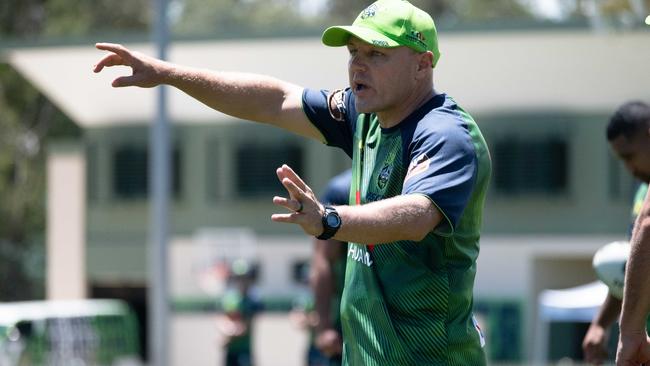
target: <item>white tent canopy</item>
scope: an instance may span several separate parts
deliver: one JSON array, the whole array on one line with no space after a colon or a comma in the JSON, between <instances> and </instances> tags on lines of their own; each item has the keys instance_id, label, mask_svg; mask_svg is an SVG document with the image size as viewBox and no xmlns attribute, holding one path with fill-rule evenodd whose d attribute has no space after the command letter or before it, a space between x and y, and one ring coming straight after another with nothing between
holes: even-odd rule
<instances>
[{"instance_id":1,"label":"white tent canopy","mask_svg":"<svg viewBox=\"0 0 650 366\"><path fill-rule=\"evenodd\" d=\"M540 293L539 298L539 306L540 316L543 321L565 321L590 322L593 318L598 309L605 299L608 291L607 286L599 281L567 289L559 290L545 290Z\"/></svg>"},{"instance_id":2,"label":"white tent canopy","mask_svg":"<svg viewBox=\"0 0 650 366\"><path fill-rule=\"evenodd\" d=\"M567 289L555 290L548 289L541 292L538 298L538 316L536 326L536 340L533 353L533 358L536 365L547 365L549 328L551 322L590 322L594 317L607 296L608 290L607 286L599 281L590 283Z\"/></svg>"}]
</instances>

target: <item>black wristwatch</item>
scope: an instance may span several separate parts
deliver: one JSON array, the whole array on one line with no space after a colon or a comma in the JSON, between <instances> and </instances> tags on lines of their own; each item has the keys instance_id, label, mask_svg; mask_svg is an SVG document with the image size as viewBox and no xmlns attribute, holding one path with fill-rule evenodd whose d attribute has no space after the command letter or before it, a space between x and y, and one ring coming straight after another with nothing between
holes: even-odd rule
<instances>
[{"instance_id":1,"label":"black wristwatch","mask_svg":"<svg viewBox=\"0 0 650 366\"><path fill-rule=\"evenodd\" d=\"M316 238L322 240L327 240L334 236L341 226L341 219L338 213L334 207L330 206L325 206L325 210L321 220L322 220L323 229L324 229L323 233Z\"/></svg>"}]
</instances>

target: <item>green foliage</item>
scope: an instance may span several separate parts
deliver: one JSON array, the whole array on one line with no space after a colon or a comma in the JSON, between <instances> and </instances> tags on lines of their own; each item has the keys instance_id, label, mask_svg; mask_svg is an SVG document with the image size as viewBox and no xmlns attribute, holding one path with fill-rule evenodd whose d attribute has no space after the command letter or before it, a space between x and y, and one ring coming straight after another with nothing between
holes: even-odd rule
<instances>
[{"instance_id":1,"label":"green foliage","mask_svg":"<svg viewBox=\"0 0 650 366\"><path fill-rule=\"evenodd\" d=\"M149 22L152 16L151 0L49 0L43 4L43 10L46 15L43 31L44 35L53 35L57 36L86 34L91 32L97 34L104 32L113 32L117 29L121 32L142 32L147 31Z\"/></svg>"},{"instance_id":2,"label":"green foliage","mask_svg":"<svg viewBox=\"0 0 650 366\"><path fill-rule=\"evenodd\" d=\"M518 0L411 0L410 2L415 5L431 14L437 24L453 22L461 22L466 23L517 18L532 18L530 11ZM330 15L340 21L349 22L356 17L361 10L373 2L370 0L335 0L328 2Z\"/></svg>"},{"instance_id":3,"label":"green foliage","mask_svg":"<svg viewBox=\"0 0 650 366\"><path fill-rule=\"evenodd\" d=\"M273 1L249 0L182 0L171 7L178 10L179 16L172 20L173 33L182 35L203 34L212 34L229 36L236 35L257 35L282 32L282 30L310 27L314 27L314 19L302 17L299 12L296 0L277 0ZM320 22L316 20L316 25L320 26Z\"/></svg>"},{"instance_id":4,"label":"green foliage","mask_svg":"<svg viewBox=\"0 0 650 366\"><path fill-rule=\"evenodd\" d=\"M48 140L56 136L80 136L80 130L42 95L6 64L0 64L0 153L0 223L0 279L0 301L33 299L41 297L43 292L43 262L42 257L45 220L45 159L44 148Z\"/></svg>"}]
</instances>

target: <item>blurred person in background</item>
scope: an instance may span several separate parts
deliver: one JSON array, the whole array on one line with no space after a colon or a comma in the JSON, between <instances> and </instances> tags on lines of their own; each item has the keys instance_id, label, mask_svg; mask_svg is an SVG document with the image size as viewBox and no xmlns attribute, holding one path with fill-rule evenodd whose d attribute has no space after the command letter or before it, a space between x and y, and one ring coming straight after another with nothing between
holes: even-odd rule
<instances>
[{"instance_id":1,"label":"blurred person in background","mask_svg":"<svg viewBox=\"0 0 650 366\"><path fill-rule=\"evenodd\" d=\"M352 158L353 174L350 205L332 206L321 204L307 184L287 165L278 168L276 174L288 193L288 197L273 197L273 203L291 212L271 215L273 221L300 225L304 232L321 240L333 239L348 242L345 284L341 302L344 365L485 365L485 341L472 311L474 282L484 204L491 170L491 161L486 143L475 121L453 98L433 88L433 70L440 58L436 28L432 16L403 0L379 0L362 11L352 25L330 27L322 35L323 44L334 47L347 47L349 87L332 91L308 89L267 76L238 73L224 73L186 67L152 58L115 44L99 43L95 47L109 52L93 68L98 73L105 67L123 65L132 68L132 75L119 77L112 82L113 87L172 85L216 110L238 118L270 124L343 150Z\"/></svg>"},{"instance_id":2,"label":"blurred person in background","mask_svg":"<svg viewBox=\"0 0 650 366\"><path fill-rule=\"evenodd\" d=\"M222 336L222 344L224 351L224 366L253 366L254 360L252 347L253 325L254 317L261 309L261 304L251 290L254 279L254 270L249 262L242 260L235 260L232 264L227 288L220 300L221 309L223 313L217 318L217 326Z\"/></svg>"},{"instance_id":3,"label":"blurred person in background","mask_svg":"<svg viewBox=\"0 0 650 366\"><path fill-rule=\"evenodd\" d=\"M345 279L345 265L347 254L347 243L332 239L326 240L320 240L314 237L314 253L312 259L310 281L311 287L315 300L315 311L317 318L308 357L309 366L341 366L343 341L339 308ZM320 201L328 205L343 205L348 204L352 177L352 170L347 170L330 180ZM318 363L321 359L326 362Z\"/></svg>"},{"instance_id":4,"label":"blurred person in background","mask_svg":"<svg viewBox=\"0 0 650 366\"><path fill-rule=\"evenodd\" d=\"M308 274L304 276L304 282L309 284L310 290L308 294L304 294L298 298L291 313L292 322L302 329L309 330L309 342L306 357L306 366L340 366L342 361L342 333L339 310L344 281L347 250L347 243L331 239L327 240L320 240L314 237L314 250ZM352 170L346 170L329 181L321 198L322 203L336 205L346 204L349 200L349 195L352 176Z\"/></svg>"},{"instance_id":5,"label":"blurred person in background","mask_svg":"<svg viewBox=\"0 0 650 366\"><path fill-rule=\"evenodd\" d=\"M650 125L650 106L640 101L631 101L620 106L610 119L606 131L606 136L612 150L624 163L629 172L642 182L639 186L634 198L632 210L629 237L631 237L634 224L640 212L648 190L648 182L650 178L650 145L644 146L649 143L648 137ZM618 318L621 312L623 293L610 288L606 298L596 316L592 321L584 338L582 345L585 361L592 364L599 365L606 361L609 355L607 349L610 328Z\"/></svg>"},{"instance_id":6,"label":"blurred person in background","mask_svg":"<svg viewBox=\"0 0 650 366\"><path fill-rule=\"evenodd\" d=\"M646 365L650 362L650 339L647 334L646 323L650 309L650 195L646 194L632 232L630 257L626 269L624 293L620 325L620 333L617 351L616 362L617 366ZM622 118L626 121L624 131L617 137L613 135L612 143L617 154L626 164L636 177L646 182L650 180L650 106L642 102L632 102L622 107L619 111Z\"/></svg>"},{"instance_id":7,"label":"blurred person in background","mask_svg":"<svg viewBox=\"0 0 650 366\"><path fill-rule=\"evenodd\" d=\"M647 195L648 183L650 179L650 105L640 101L631 101L620 106L610 119L606 132L607 138L611 148L618 158L623 161L628 171L643 183L639 187L635 196L632 212L633 229L630 231L632 247L633 247L627 266L628 271L635 255L634 243L639 240L639 221L643 221L644 213L644 201ZM607 296L598 313L590 325L583 341L583 349L586 363L601 364L608 358L607 345L609 328L617 319L621 312L621 308L629 291L626 289L621 300L621 294L610 289ZM633 339L637 341L641 338L645 343L647 313L640 317L640 321L632 327L631 324L623 325L623 318L621 322L621 337L626 339L626 357L631 356L628 340ZM640 332L634 334L636 338L629 338L629 334L626 328ZM628 281L626 271L626 288Z\"/></svg>"}]
</instances>

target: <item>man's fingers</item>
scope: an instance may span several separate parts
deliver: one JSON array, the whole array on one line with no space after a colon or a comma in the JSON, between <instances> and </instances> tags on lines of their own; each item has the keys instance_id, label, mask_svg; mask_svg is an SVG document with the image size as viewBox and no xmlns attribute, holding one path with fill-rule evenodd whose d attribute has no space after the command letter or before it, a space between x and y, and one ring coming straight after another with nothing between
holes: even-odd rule
<instances>
[{"instance_id":1,"label":"man's fingers","mask_svg":"<svg viewBox=\"0 0 650 366\"><path fill-rule=\"evenodd\" d=\"M289 193L291 197L300 202L303 202L303 200L308 199L305 194L303 190L298 187L290 178L285 177L285 178L281 180L281 182L285 188Z\"/></svg>"},{"instance_id":2,"label":"man's fingers","mask_svg":"<svg viewBox=\"0 0 650 366\"><path fill-rule=\"evenodd\" d=\"M274 214L271 216L271 220L275 222L288 223L298 223L298 218L301 214L293 212L295 213L281 214Z\"/></svg>"},{"instance_id":3,"label":"man's fingers","mask_svg":"<svg viewBox=\"0 0 650 366\"><path fill-rule=\"evenodd\" d=\"M297 186L299 188L303 191L307 191L308 187L304 181L294 172L292 168L285 164L280 168L282 172L284 177L288 178L294 182Z\"/></svg>"},{"instance_id":4,"label":"man's fingers","mask_svg":"<svg viewBox=\"0 0 650 366\"><path fill-rule=\"evenodd\" d=\"M125 59L130 57L130 51L125 47L120 44L108 43L96 43L95 47L100 50L102 50L112 52L116 54Z\"/></svg>"},{"instance_id":5,"label":"man's fingers","mask_svg":"<svg viewBox=\"0 0 650 366\"><path fill-rule=\"evenodd\" d=\"M94 67L94 71L95 73L99 72L105 67L109 67L119 65L125 65L124 61L119 55L115 54L110 54L101 59Z\"/></svg>"},{"instance_id":6,"label":"man's fingers","mask_svg":"<svg viewBox=\"0 0 650 366\"><path fill-rule=\"evenodd\" d=\"M138 77L134 75L130 75L132 76L124 76L116 78L112 83L112 86L117 88L118 87L124 87L136 85L137 81L139 81Z\"/></svg>"},{"instance_id":7,"label":"man's fingers","mask_svg":"<svg viewBox=\"0 0 650 366\"><path fill-rule=\"evenodd\" d=\"M273 203L280 206L284 207L289 210L292 211L296 212L300 211L301 205L299 201L292 199L288 199L284 197L281 197L277 196L273 198Z\"/></svg>"}]
</instances>

